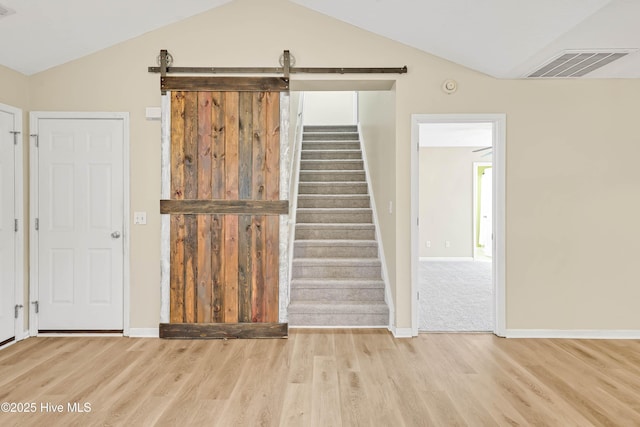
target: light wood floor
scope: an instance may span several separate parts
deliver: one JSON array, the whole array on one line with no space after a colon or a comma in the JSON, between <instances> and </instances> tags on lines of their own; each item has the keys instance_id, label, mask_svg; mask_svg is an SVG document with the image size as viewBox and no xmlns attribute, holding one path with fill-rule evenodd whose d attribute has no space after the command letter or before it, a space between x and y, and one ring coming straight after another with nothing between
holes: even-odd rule
<instances>
[{"instance_id":1,"label":"light wood floor","mask_svg":"<svg viewBox=\"0 0 640 427\"><path fill-rule=\"evenodd\" d=\"M289 339L259 340L201 341L113 338L31 338L0 351L0 402L37 403L38 412L27 414L0 413L0 426L106 425L227 426L492 426L503 425L588 426L593 425L640 426L640 341L501 339L488 334L431 334L412 339L395 339L385 330L292 330ZM55 414L40 411L40 405L47 402L66 406L68 402L90 403L91 413Z\"/></svg>"}]
</instances>

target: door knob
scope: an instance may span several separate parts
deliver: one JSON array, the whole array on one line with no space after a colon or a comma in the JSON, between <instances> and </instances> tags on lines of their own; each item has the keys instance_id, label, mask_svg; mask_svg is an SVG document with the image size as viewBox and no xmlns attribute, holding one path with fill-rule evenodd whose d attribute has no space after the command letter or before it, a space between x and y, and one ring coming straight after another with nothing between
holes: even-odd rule
<instances>
[{"instance_id":1,"label":"door knob","mask_svg":"<svg viewBox=\"0 0 640 427\"><path fill-rule=\"evenodd\" d=\"M115 239L118 239L121 235L119 231L115 231L111 233L111 237Z\"/></svg>"}]
</instances>

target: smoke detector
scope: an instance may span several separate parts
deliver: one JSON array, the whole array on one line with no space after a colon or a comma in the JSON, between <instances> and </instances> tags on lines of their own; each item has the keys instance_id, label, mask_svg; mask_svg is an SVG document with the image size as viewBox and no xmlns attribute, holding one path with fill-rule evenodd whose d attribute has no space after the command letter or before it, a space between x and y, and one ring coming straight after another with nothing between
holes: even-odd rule
<instances>
[{"instance_id":1,"label":"smoke detector","mask_svg":"<svg viewBox=\"0 0 640 427\"><path fill-rule=\"evenodd\" d=\"M528 78L570 78L581 77L608 64L638 50L636 49L610 49L606 50L577 50L565 51L548 61L543 65L525 76Z\"/></svg>"},{"instance_id":2,"label":"smoke detector","mask_svg":"<svg viewBox=\"0 0 640 427\"><path fill-rule=\"evenodd\" d=\"M10 15L15 14L15 10L9 8L1 4L0 5L0 19Z\"/></svg>"}]
</instances>

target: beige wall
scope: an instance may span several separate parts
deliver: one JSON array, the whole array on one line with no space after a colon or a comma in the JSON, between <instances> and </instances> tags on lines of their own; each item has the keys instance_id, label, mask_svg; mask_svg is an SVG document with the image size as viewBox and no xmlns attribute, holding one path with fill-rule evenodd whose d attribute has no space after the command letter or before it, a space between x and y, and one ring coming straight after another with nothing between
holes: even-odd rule
<instances>
[{"instance_id":1,"label":"beige wall","mask_svg":"<svg viewBox=\"0 0 640 427\"><path fill-rule=\"evenodd\" d=\"M373 195L375 200L382 243L392 295L396 295L396 234L395 230L396 204L395 190L396 186L395 153L395 146L394 142L396 130L395 113L396 95L394 90L387 91L362 91L358 93L358 113L370 176ZM389 211L389 202L394 206L391 214Z\"/></svg>"},{"instance_id":2,"label":"beige wall","mask_svg":"<svg viewBox=\"0 0 640 427\"><path fill-rule=\"evenodd\" d=\"M327 91L317 92L312 91L305 92L304 103L304 121L306 125L349 125L356 124L356 120L354 116L354 92L350 91Z\"/></svg>"},{"instance_id":3,"label":"beige wall","mask_svg":"<svg viewBox=\"0 0 640 427\"><path fill-rule=\"evenodd\" d=\"M411 327L410 268L410 183L411 113L507 113L507 214L506 259L507 328L547 329L640 329L640 316L636 307L640 297L635 261L640 250L640 223L637 219L640 203L636 162L640 155L640 135L636 127L640 80L497 80L329 18L283 0L237 0L231 4L31 77L29 107L33 110L128 111L131 115L131 211L148 211L148 226L131 226L131 327L157 327L159 307L159 264L160 124L144 120L144 107L160 105L159 76L146 73L147 66L155 64L159 49L166 48L174 55L176 65L243 66L275 66L283 49L290 49L300 66L408 66L409 73L401 76L293 76L297 79L395 79L395 154L386 158L397 174L383 178L394 180L395 206L394 227L385 227L386 239L396 243L387 248L387 260L394 260L393 276L397 327ZM459 92L449 96L440 89L443 79L457 79ZM542 152L548 160L542 171L534 161ZM206 44L207 40L220 40L220 34L231 35L222 43Z\"/></svg>"},{"instance_id":4,"label":"beige wall","mask_svg":"<svg viewBox=\"0 0 640 427\"><path fill-rule=\"evenodd\" d=\"M479 147L457 147L455 148L420 148L419 153L419 219L420 240L419 252L421 257L473 257L473 162L491 162L491 157L483 157L487 152L472 152ZM450 241L450 247L446 248L445 241ZM427 241L431 241L431 247L426 246Z\"/></svg>"}]
</instances>

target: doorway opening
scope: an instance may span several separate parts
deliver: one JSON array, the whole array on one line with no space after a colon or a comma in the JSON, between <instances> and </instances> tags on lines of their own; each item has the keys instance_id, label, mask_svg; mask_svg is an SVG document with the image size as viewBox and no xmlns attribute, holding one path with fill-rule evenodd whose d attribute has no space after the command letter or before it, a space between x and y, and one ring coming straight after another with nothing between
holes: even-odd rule
<instances>
[{"instance_id":1,"label":"doorway opening","mask_svg":"<svg viewBox=\"0 0 640 427\"><path fill-rule=\"evenodd\" d=\"M414 292L414 335L419 331L436 332L490 331L502 336L504 328L504 115L413 115L412 135L418 152L412 158L412 214L415 219L412 223L412 288Z\"/></svg>"}]
</instances>

